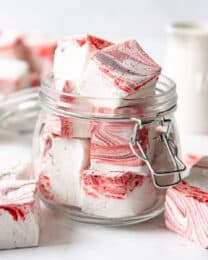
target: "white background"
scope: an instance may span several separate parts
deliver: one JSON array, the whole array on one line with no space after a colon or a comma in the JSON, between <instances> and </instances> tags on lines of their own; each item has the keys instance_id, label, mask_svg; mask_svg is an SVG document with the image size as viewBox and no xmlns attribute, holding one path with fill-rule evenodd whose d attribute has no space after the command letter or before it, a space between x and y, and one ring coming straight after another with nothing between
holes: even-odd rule
<instances>
[{"instance_id":1,"label":"white background","mask_svg":"<svg viewBox=\"0 0 208 260\"><path fill-rule=\"evenodd\" d=\"M87 32L109 38L117 39L138 38L146 50L150 52L159 62L163 61L165 42L165 28L168 23L178 20L205 20L208 16L208 0L202 0L139 0L85 0L33 0L0 0L0 28L5 29L41 33L57 36L70 34Z\"/></svg>"}]
</instances>

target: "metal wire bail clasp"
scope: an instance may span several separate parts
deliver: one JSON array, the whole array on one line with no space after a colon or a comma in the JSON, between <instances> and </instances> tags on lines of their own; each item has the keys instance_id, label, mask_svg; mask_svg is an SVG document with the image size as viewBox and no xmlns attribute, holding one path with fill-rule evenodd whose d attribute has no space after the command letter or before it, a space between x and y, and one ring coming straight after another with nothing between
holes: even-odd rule
<instances>
[{"instance_id":1,"label":"metal wire bail clasp","mask_svg":"<svg viewBox=\"0 0 208 260\"><path fill-rule=\"evenodd\" d=\"M161 132L159 136L157 137L165 146L167 150L167 152L174 166L174 169L170 170L162 171L158 172L154 170L148 157L147 154L141 144L141 140L139 140L138 135L138 131L142 130L143 125L140 119L136 118L132 118L132 119L135 123L135 124L132 135L130 138L130 140L129 144L132 151L137 158L145 162L150 171L155 187L160 188L166 188L177 184L181 182L181 172L186 170L186 166L178 156L178 149L175 143L169 137L172 121L169 119L160 118L159 122L160 126L165 127L163 126L167 125L166 132ZM168 183L164 184L160 184L157 179L158 176L162 177L163 176L168 176L166 175L171 176L169 175L175 176L177 177L175 181L173 182ZM138 153L138 147L141 154Z\"/></svg>"}]
</instances>

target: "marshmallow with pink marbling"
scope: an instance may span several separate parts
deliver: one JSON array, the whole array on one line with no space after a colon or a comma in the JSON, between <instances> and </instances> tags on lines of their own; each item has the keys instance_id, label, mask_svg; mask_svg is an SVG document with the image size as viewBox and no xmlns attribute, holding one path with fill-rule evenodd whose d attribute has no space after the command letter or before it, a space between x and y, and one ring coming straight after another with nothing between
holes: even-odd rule
<instances>
[{"instance_id":1,"label":"marshmallow with pink marbling","mask_svg":"<svg viewBox=\"0 0 208 260\"><path fill-rule=\"evenodd\" d=\"M52 71L52 66L53 58L56 46L56 41L53 40L46 37L37 36L25 35L23 39L24 39L24 44L26 51L26 59L30 65L32 71L37 73L41 75L42 76Z\"/></svg>"},{"instance_id":2,"label":"marshmallow with pink marbling","mask_svg":"<svg viewBox=\"0 0 208 260\"><path fill-rule=\"evenodd\" d=\"M89 138L91 137L90 130L90 122L87 120L75 118L71 118L57 115L49 115L46 120L44 132L47 133L61 137L70 138Z\"/></svg>"},{"instance_id":3,"label":"marshmallow with pink marbling","mask_svg":"<svg viewBox=\"0 0 208 260\"><path fill-rule=\"evenodd\" d=\"M208 248L208 182L208 158L204 157L197 162L191 169L189 177L185 179L182 183L176 186L169 188L167 192L165 206L165 219L166 227L172 231L177 233L182 236L188 239L193 241L202 247Z\"/></svg>"},{"instance_id":4,"label":"marshmallow with pink marbling","mask_svg":"<svg viewBox=\"0 0 208 260\"><path fill-rule=\"evenodd\" d=\"M123 43L116 44L95 52L92 56L88 65L82 81L80 84L80 95L85 96L92 96L90 97L100 98L100 100L94 100L95 105L114 108L131 104L133 104L133 100L124 100L127 99L134 99L148 95L154 94L154 90L155 84L159 76L161 69L144 51L138 43L134 39Z\"/></svg>"},{"instance_id":5,"label":"marshmallow with pink marbling","mask_svg":"<svg viewBox=\"0 0 208 260\"><path fill-rule=\"evenodd\" d=\"M38 198L36 192L37 190L36 183L33 181L2 180L0 183L0 249L5 249L25 247L37 246L39 241L39 203Z\"/></svg>"},{"instance_id":6,"label":"marshmallow with pink marbling","mask_svg":"<svg viewBox=\"0 0 208 260\"><path fill-rule=\"evenodd\" d=\"M91 57L94 52L101 49L113 44L109 42L91 35L76 35L78 36L67 37L59 42L55 52L53 70L55 78L60 78L66 80L70 80L73 87L73 92L79 94L78 83L82 78L84 71L85 71Z\"/></svg>"},{"instance_id":7,"label":"marshmallow with pink marbling","mask_svg":"<svg viewBox=\"0 0 208 260\"><path fill-rule=\"evenodd\" d=\"M41 170L39 181L39 185L41 193L46 199L51 199L58 203L76 206L80 207L81 203L80 192L80 180L81 172L87 168L88 168L90 163L89 158L89 153L90 141L87 139L77 139L79 138L68 139L61 137L47 136L51 139L46 141L43 145L42 154Z\"/></svg>"},{"instance_id":8,"label":"marshmallow with pink marbling","mask_svg":"<svg viewBox=\"0 0 208 260\"><path fill-rule=\"evenodd\" d=\"M138 173L142 175L148 175L149 171L144 161L136 157L133 153L129 145L131 136L133 135L134 122L92 122L91 129L91 137L90 156L91 168L100 170L121 171L127 171L134 172ZM148 157L152 156L154 149L152 140L153 138L151 128L143 127L138 133L137 138L139 139L142 146ZM137 153L141 155L141 152L135 147Z\"/></svg>"},{"instance_id":9,"label":"marshmallow with pink marbling","mask_svg":"<svg viewBox=\"0 0 208 260\"><path fill-rule=\"evenodd\" d=\"M26 62L14 59L0 59L0 92L2 95L11 93L20 89L25 88L29 86L29 73L28 75L29 69L28 65Z\"/></svg>"},{"instance_id":10,"label":"marshmallow with pink marbling","mask_svg":"<svg viewBox=\"0 0 208 260\"><path fill-rule=\"evenodd\" d=\"M0 32L0 59L11 58L20 59L24 59L25 55L25 49L23 43L23 35L13 32Z\"/></svg>"},{"instance_id":11,"label":"marshmallow with pink marbling","mask_svg":"<svg viewBox=\"0 0 208 260\"><path fill-rule=\"evenodd\" d=\"M122 217L135 216L143 212L144 210L149 208L153 205L157 198L157 196L150 176L145 176L137 175L131 172L119 171L110 171L96 170L90 169L83 172L81 177L82 193L82 211L86 213L109 218L117 218Z\"/></svg>"}]
</instances>

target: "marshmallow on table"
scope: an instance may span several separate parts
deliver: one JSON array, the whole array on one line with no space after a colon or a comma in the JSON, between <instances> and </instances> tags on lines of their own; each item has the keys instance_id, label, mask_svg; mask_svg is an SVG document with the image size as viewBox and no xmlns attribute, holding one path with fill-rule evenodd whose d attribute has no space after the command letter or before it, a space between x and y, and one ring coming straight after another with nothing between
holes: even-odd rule
<instances>
[{"instance_id":1,"label":"marshmallow on table","mask_svg":"<svg viewBox=\"0 0 208 260\"><path fill-rule=\"evenodd\" d=\"M24 43L26 51L26 58L31 66L31 70L40 74L40 75L44 75L52 71L52 66L53 58L56 46L56 42L52 40L46 38L40 37L36 37L28 35L24 37Z\"/></svg>"},{"instance_id":2,"label":"marshmallow on table","mask_svg":"<svg viewBox=\"0 0 208 260\"><path fill-rule=\"evenodd\" d=\"M4 249L36 246L38 245L39 237L39 203L36 192L36 183L33 181L15 181L17 180L10 181L4 180L0 182L0 249Z\"/></svg>"},{"instance_id":3,"label":"marshmallow on table","mask_svg":"<svg viewBox=\"0 0 208 260\"><path fill-rule=\"evenodd\" d=\"M24 59L25 54L25 50L23 44L23 36L19 34L10 32L0 32L0 59L5 58L3 59L8 58Z\"/></svg>"},{"instance_id":4,"label":"marshmallow on table","mask_svg":"<svg viewBox=\"0 0 208 260\"><path fill-rule=\"evenodd\" d=\"M68 37L64 39L59 42L55 52L53 70L55 77L65 80L70 80L73 87L73 93L79 93L78 87L78 83L82 77L85 71L91 57L94 52L101 49L111 45L112 43L109 42L91 35L78 35L76 36Z\"/></svg>"},{"instance_id":5,"label":"marshmallow on table","mask_svg":"<svg viewBox=\"0 0 208 260\"><path fill-rule=\"evenodd\" d=\"M168 189L166 197L165 210L165 222L168 229L181 235L205 248L208 248L208 170L208 160L206 156L198 161L191 169L189 177L185 179L182 183L176 186L172 187Z\"/></svg>"},{"instance_id":6,"label":"marshmallow on table","mask_svg":"<svg viewBox=\"0 0 208 260\"><path fill-rule=\"evenodd\" d=\"M90 214L94 214L100 216L112 218L120 217L135 216L139 214L152 206L156 199L156 193L150 176L145 176L137 175L131 172L111 171L96 170L90 169L83 172L81 177L82 193L82 211Z\"/></svg>"},{"instance_id":7,"label":"marshmallow on table","mask_svg":"<svg viewBox=\"0 0 208 260\"><path fill-rule=\"evenodd\" d=\"M0 183L2 179L3 180L13 180L17 179L26 180L33 178L33 171L31 161L31 155L30 148L27 146L23 146L22 141L21 139L20 141L8 140L7 138L3 137L0 142Z\"/></svg>"},{"instance_id":8,"label":"marshmallow on table","mask_svg":"<svg viewBox=\"0 0 208 260\"><path fill-rule=\"evenodd\" d=\"M143 175L147 175L149 171L148 170L145 162L136 157L133 153L131 149L129 143L133 132L134 122L93 122L91 128L91 135L90 160L92 169L116 171L129 171L138 173ZM152 150L151 139L152 139L151 132L148 128L144 127L138 132L138 139L140 139L142 146L144 150L150 157L153 152ZM135 148L141 156L141 152L135 147Z\"/></svg>"},{"instance_id":9,"label":"marshmallow on table","mask_svg":"<svg viewBox=\"0 0 208 260\"><path fill-rule=\"evenodd\" d=\"M101 106L114 108L131 104L133 104L131 99L136 99L147 95L152 95L154 92L154 86L159 76L161 69L143 50L135 40L131 40L123 43L113 45L95 52L92 56L84 74L82 82L80 84L80 95L90 97L101 98L98 100L92 100L97 106Z\"/></svg>"},{"instance_id":10,"label":"marshmallow on table","mask_svg":"<svg viewBox=\"0 0 208 260\"><path fill-rule=\"evenodd\" d=\"M89 165L89 151L90 141L87 139L79 139L77 138L69 139L58 137L48 136L48 139L44 141L42 153L41 172L39 180L39 187L42 195L47 199L51 199L58 203L75 206L81 206L80 195L80 180L81 172L86 169Z\"/></svg>"},{"instance_id":11,"label":"marshmallow on table","mask_svg":"<svg viewBox=\"0 0 208 260\"><path fill-rule=\"evenodd\" d=\"M18 90L24 88L28 87L29 83L29 78L28 74L29 70L28 66L26 62L14 59L0 59L0 93L4 95Z\"/></svg>"}]
</instances>

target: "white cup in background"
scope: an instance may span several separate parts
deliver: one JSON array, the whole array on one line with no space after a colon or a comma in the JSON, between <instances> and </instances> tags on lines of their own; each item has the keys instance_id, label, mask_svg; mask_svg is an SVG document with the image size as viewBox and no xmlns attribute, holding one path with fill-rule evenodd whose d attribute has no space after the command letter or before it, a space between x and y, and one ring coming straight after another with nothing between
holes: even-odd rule
<instances>
[{"instance_id":1,"label":"white cup in background","mask_svg":"<svg viewBox=\"0 0 208 260\"><path fill-rule=\"evenodd\" d=\"M180 130L184 133L197 133L208 134L208 23L188 22L177 22L168 27L167 49L164 69L164 73L175 81L177 85L177 90L179 98L178 103L178 110L176 116Z\"/></svg>"}]
</instances>

